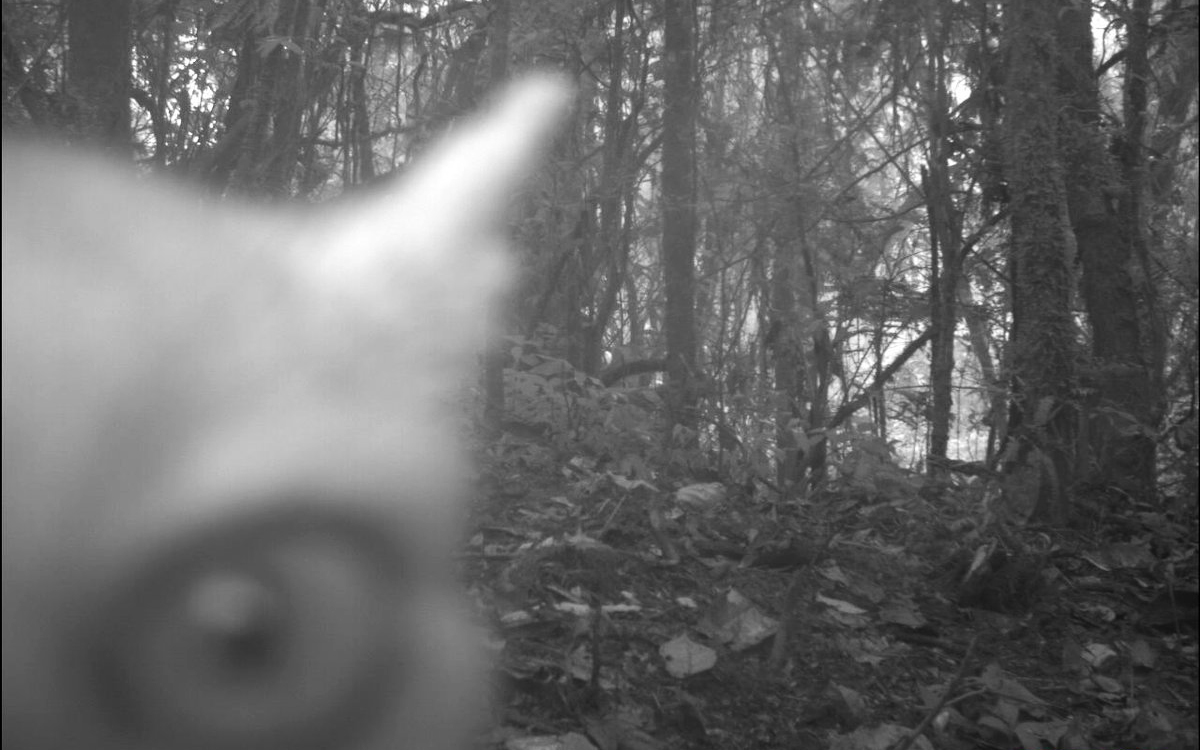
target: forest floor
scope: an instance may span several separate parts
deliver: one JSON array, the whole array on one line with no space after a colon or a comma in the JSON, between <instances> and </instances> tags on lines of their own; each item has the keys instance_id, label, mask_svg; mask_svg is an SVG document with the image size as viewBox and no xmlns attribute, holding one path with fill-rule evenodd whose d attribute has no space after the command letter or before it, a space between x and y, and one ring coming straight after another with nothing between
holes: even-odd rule
<instances>
[{"instance_id":1,"label":"forest floor","mask_svg":"<svg viewBox=\"0 0 1200 750\"><path fill-rule=\"evenodd\" d=\"M859 750L992 748L1189 750L1200 745L1198 722L1196 505L1089 512L1090 528L1063 532L1002 523L988 516L986 487L958 485L936 494L898 491L893 498L825 489L802 502L777 503L711 483L673 492L577 466L566 472L508 469L492 465L467 558L469 576L497 634L498 725L485 744L515 750L604 750L797 748Z\"/></svg>"}]
</instances>

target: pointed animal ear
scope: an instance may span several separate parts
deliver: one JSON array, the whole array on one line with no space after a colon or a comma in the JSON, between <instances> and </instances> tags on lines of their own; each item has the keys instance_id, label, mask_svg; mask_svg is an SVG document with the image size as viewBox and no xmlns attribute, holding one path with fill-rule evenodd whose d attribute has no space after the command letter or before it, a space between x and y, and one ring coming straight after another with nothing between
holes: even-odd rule
<instances>
[{"instance_id":1,"label":"pointed animal ear","mask_svg":"<svg viewBox=\"0 0 1200 750\"><path fill-rule=\"evenodd\" d=\"M300 240L307 249L301 262L308 279L321 296L332 296L339 308L347 304L380 323L415 316L443 333L454 330L454 344L473 349L480 341L466 332L476 330L508 278L508 262L501 250L507 235L504 218L512 200L565 113L570 96L569 87L557 77L532 77L510 87L486 115L460 122L406 174L401 182L384 193L343 209L313 235ZM414 343L411 329L405 333L407 346Z\"/></svg>"}]
</instances>

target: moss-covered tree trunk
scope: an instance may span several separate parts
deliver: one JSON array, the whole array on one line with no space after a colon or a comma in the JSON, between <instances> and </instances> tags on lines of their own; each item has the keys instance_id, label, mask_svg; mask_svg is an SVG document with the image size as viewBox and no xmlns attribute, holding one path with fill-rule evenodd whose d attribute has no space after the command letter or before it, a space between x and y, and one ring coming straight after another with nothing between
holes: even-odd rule
<instances>
[{"instance_id":1,"label":"moss-covered tree trunk","mask_svg":"<svg viewBox=\"0 0 1200 750\"><path fill-rule=\"evenodd\" d=\"M1071 312L1075 242L1068 215L1064 169L1057 136L1061 103L1055 83L1058 59L1055 15L1065 3L1040 0L1008 0L1004 5L1005 35L1009 64L1003 127L1005 175L1011 199L1013 417L1004 466L1007 476L1005 496L1010 508L1061 522L1067 517L1066 493L1073 481L1077 416L1071 400L1075 371L1076 331Z\"/></svg>"},{"instance_id":2,"label":"moss-covered tree trunk","mask_svg":"<svg viewBox=\"0 0 1200 750\"><path fill-rule=\"evenodd\" d=\"M1069 212L1080 259L1082 295L1091 331L1091 362L1081 374L1082 393L1089 394L1080 423L1088 429L1079 442L1078 479L1092 486L1115 487L1139 497L1153 496L1155 489L1154 469L1157 389L1158 378L1148 364L1141 327L1143 320L1131 270L1134 243L1139 241L1142 223L1137 178L1124 185L1112 158L1100 116L1100 103L1094 66L1090 5L1066 3L1057 14L1058 46L1062 53L1057 78L1063 103L1060 125L1066 175ZM1135 106L1132 140L1123 147L1135 161L1141 147L1145 102ZM1130 54L1143 60L1145 28L1136 22L1130 26ZM1148 75L1129 66L1127 75Z\"/></svg>"}]
</instances>

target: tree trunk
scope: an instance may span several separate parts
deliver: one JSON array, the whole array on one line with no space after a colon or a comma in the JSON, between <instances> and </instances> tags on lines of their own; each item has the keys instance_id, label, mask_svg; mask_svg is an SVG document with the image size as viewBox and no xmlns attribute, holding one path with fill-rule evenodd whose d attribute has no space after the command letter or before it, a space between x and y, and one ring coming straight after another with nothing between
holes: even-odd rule
<instances>
[{"instance_id":1,"label":"tree trunk","mask_svg":"<svg viewBox=\"0 0 1200 750\"><path fill-rule=\"evenodd\" d=\"M626 274L628 245L622 242L623 192L632 189L628 175L631 128L624 127L621 102L624 98L624 43L625 3L616 3L613 10L612 27L608 44L608 85L605 94L605 106L599 183L596 189L597 214L596 264L604 270L602 274L593 274L593 278L603 278L603 285L592 319L583 331L581 366L590 375L598 374L604 364L604 335L616 310Z\"/></svg>"},{"instance_id":2,"label":"tree trunk","mask_svg":"<svg viewBox=\"0 0 1200 750\"><path fill-rule=\"evenodd\" d=\"M930 355L930 382L931 392L929 462L928 469L932 474L943 473L948 451L953 402L953 378L958 310L957 299L961 268L962 222L961 213L954 204L945 145L949 129L949 113L944 55L948 23L938 14L930 13L926 21L928 79L926 83L930 128L928 168L922 174L931 243L931 278L930 289L932 337Z\"/></svg>"},{"instance_id":3,"label":"tree trunk","mask_svg":"<svg viewBox=\"0 0 1200 750\"><path fill-rule=\"evenodd\" d=\"M1020 515L1037 515L1058 523L1066 521L1067 491L1073 481L1076 416L1070 397L1074 379L1076 333L1072 315L1072 266L1076 249L1068 218L1062 161L1058 141L1059 98L1054 82L1058 58L1054 27L1060 3L1041 0L1007 0L1004 10L1009 58L1008 83L1004 122L1005 171L1011 202L1013 328L1012 339L1014 387L1013 424L1005 460L1006 481L1005 490L1006 506Z\"/></svg>"},{"instance_id":4,"label":"tree trunk","mask_svg":"<svg viewBox=\"0 0 1200 750\"><path fill-rule=\"evenodd\" d=\"M1094 72L1090 5L1063 3L1057 14L1057 40L1062 54L1057 77L1060 93L1069 106L1062 108L1062 137L1069 211L1082 269L1082 294L1091 326L1092 360L1082 384L1096 393L1082 419L1087 421L1088 442L1079 444L1078 479L1094 485L1115 486L1138 497L1152 497L1155 492L1155 448L1152 436L1156 427L1154 378L1144 356L1139 305L1131 273L1132 245L1141 235L1140 162L1145 103L1144 95L1136 98L1122 150L1127 156L1128 183L1122 186L1102 129L1098 91ZM1127 78L1147 77L1148 71L1132 63L1139 58L1144 62L1145 18L1129 25Z\"/></svg>"},{"instance_id":5,"label":"tree trunk","mask_svg":"<svg viewBox=\"0 0 1200 750\"><path fill-rule=\"evenodd\" d=\"M132 39L131 0L71 0L67 5L68 35L65 93L68 104L67 127L77 138L127 157L131 149L130 101L131 83L131 45Z\"/></svg>"},{"instance_id":6,"label":"tree trunk","mask_svg":"<svg viewBox=\"0 0 1200 750\"><path fill-rule=\"evenodd\" d=\"M482 378L482 390L484 395L483 424L485 432L493 436L499 436L506 409L506 397L504 385L504 367L508 354L508 346L500 336L496 335L489 343L483 357ZM490 83L495 86L508 77L509 39L511 27L511 10L508 0L495 0L490 18L487 37L488 47Z\"/></svg>"},{"instance_id":7,"label":"tree trunk","mask_svg":"<svg viewBox=\"0 0 1200 750\"><path fill-rule=\"evenodd\" d=\"M346 155L342 182L346 185L369 184L376 179L370 112L370 104L367 86L367 71L369 44L369 28L365 10L361 7L360 0L356 0L347 12L344 31L349 65L346 84L348 102L345 111L339 116L348 120L346 127Z\"/></svg>"},{"instance_id":8,"label":"tree trunk","mask_svg":"<svg viewBox=\"0 0 1200 750\"><path fill-rule=\"evenodd\" d=\"M694 268L696 225L695 190L695 150L696 96L694 65L694 0L665 0L663 79L664 93L662 164L662 244L666 297L666 328L669 386L668 398L673 424L695 427L695 389L696 345L694 295Z\"/></svg>"}]
</instances>

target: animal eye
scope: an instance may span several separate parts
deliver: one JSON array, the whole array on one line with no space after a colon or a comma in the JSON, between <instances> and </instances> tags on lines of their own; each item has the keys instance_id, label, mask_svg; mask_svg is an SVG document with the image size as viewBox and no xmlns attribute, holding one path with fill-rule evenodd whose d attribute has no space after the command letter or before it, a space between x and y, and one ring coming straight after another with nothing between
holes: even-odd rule
<instances>
[{"instance_id":1,"label":"animal eye","mask_svg":"<svg viewBox=\"0 0 1200 750\"><path fill-rule=\"evenodd\" d=\"M369 725L396 689L404 659L403 582L397 557L369 530L305 519L270 519L238 527L210 530L144 564L144 573L131 575L103 605L102 625L88 645L96 702L119 733L148 742L147 746L193 748L315 748L347 745L355 728Z\"/></svg>"}]
</instances>

